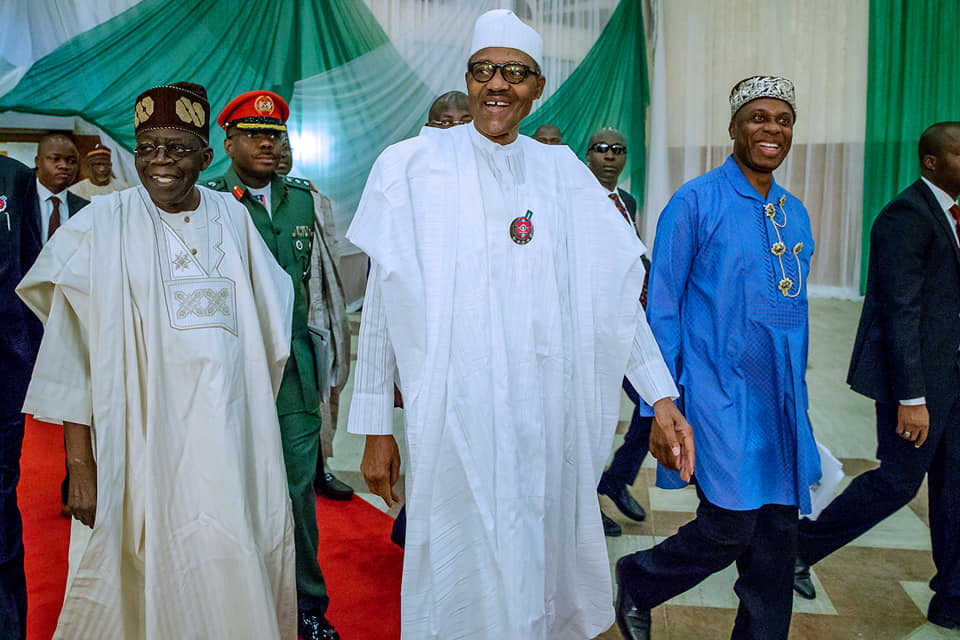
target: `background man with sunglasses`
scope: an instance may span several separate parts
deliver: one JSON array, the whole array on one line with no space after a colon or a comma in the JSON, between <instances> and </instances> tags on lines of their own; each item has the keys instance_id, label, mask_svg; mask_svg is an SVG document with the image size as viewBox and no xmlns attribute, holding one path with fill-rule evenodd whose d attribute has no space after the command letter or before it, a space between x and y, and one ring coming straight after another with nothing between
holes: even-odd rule
<instances>
[{"instance_id":1,"label":"background man with sunglasses","mask_svg":"<svg viewBox=\"0 0 960 640\"><path fill-rule=\"evenodd\" d=\"M407 530L402 589L402 634L410 638L501 638L509 640L585 640L605 631L613 621L610 574L595 488L611 445L619 410L619 387L626 371L673 439L660 454L689 475L694 465L690 429L671 400L677 393L638 304L643 282L642 246L584 164L566 147L544 145L519 134L519 125L543 90L542 39L509 10L494 10L478 18L465 77L473 123L406 140L384 151L372 170L348 238L370 256L372 265L362 315L349 430L368 435L361 468L372 492L392 503L401 460L393 431L394 379L403 393L407 454L406 488Z\"/></svg>"},{"instance_id":2,"label":"background man with sunglasses","mask_svg":"<svg viewBox=\"0 0 960 640\"><path fill-rule=\"evenodd\" d=\"M632 495L628 488L635 480L649 447L650 430L652 418L640 415L639 406L641 402L636 390L627 378L623 379L623 388L632 402L636 405L622 445L615 453L609 467L604 471L598 486L598 493L609 497L621 512L630 519L639 522L645 519L645 511ZM619 177L625 165L627 148L624 136L615 129L607 127L596 131L589 140L586 158L588 166L599 182L608 192L608 197L624 218L628 219L632 226L630 233L636 233L636 200L626 191L617 187ZM621 536L622 530L618 523L601 513L605 535L612 537ZM646 306L646 280L640 302ZM649 262L644 255L644 268L649 269Z\"/></svg>"},{"instance_id":3,"label":"background man with sunglasses","mask_svg":"<svg viewBox=\"0 0 960 640\"><path fill-rule=\"evenodd\" d=\"M44 420L63 423L70 475L70 506L75 520L93 529L76 555L54 638L296 638L293 528L275 402L289 348L293 292L288 275L275 263L244 210L233 198L195 185L200 172L210 164L209 108L204 87L189 82L151 88L137 97L134 110L135 164L142 186L99 197L58 229L16 291L46 325L23 410Z\"/></svg>"},{"instance_id":4,"label":"background man with sunglasses","mask_svg":"<svg viewBox=\"0 0 960 640\"><path fill-rule=\"evenodd\" d=\"M329 200L317 192L308 180L276 175L277 153L290 109L280 96L270 91L252 91L237 96L221 112L216 122L227 132L224 147L232 165L225 175L207 184L215 190L229 192L244 208L272 254L294 284L291 353L276 400L289 489L293 507L297 556L298 633L305 640L336 640L338 634L324 616L330 600L318 561L318 526L313 482L333 499L350 500L354 490L317 466L320 455L321 402L329 397L330 387L342 385L349 369L349 343L342 287L338 273L332 213ZM326 345L318 336L311 336L311 327L326 337Z\"/></svg>"},{"instance_id":5,"label":"background man with sunglasses","mask_svg":"<svg viewBox=\"0 0 960 640\"><path fill-rule=\"evenodd\" d=\"M472 119L467 95L459 91L450 91L438 97L430 107L428 115L428 120L424 127L445 129L455 126L470 123Z\"/></svg>"}]
</instances>

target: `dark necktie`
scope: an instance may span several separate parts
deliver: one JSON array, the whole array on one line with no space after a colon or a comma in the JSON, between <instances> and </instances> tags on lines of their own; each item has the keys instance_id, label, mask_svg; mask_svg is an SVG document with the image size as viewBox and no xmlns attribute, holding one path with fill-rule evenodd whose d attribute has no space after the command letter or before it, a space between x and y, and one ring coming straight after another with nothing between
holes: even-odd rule
<instances>
[{"instance_id":1,"label":"dark necktie","mask_svg":"<svg viewBox=\"0 0 960 640\"><path fill-rule=\"evenodd\" d=\"M954 203L948 210L952 216L954 220L954 231L958 238L958 242L960 242L960 205Z\"/></svg>"},{"instance_id":2,"label":"dark necktie","mask_svg":"<svg viewBox=\"0 0 960 640\"><path fill-rule=\"evenodd\" d=\"M608 197L613 201L617 209L626 221L632 225L629 215L625 207L616 193L610 193Z\"/></svg>"},{"instance_id":3,"label":"dark necktie","mask_svg":"<svg viewBox=\"0 0 960 640\"><path fill-rule=\"evenodd\" d=\"M49 239L60 226L60 213L59 209L60 205L60 200L58 196L51 196L50 201L52 204L52 212L49 220L47 240Z\"/></svg>"},{"instance_id":4,"label":"dark necktie","mask_svg":"<svg viewBox=\"0 0 960 640\"><path fill-rule=\"evenodd\" d=\"M625 207L616 193L610 193L609 197L614 203L618 210L627 222L633 226L628 213ZM645 309L647 305L647 288L649 275L649 271L645 275L640 300L643 307Z\"/></svg>"}]
</instances>

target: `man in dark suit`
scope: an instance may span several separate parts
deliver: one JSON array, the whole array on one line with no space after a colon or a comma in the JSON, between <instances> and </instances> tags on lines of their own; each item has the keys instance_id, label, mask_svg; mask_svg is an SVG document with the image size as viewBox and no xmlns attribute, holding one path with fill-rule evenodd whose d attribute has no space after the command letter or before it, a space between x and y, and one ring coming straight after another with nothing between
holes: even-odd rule
<instances>
[{"instance_id":1,"label":"man in dark suit","mask_svg":"<svg viewBox=\"0 0 960 640\"><path fill-rule=\"evenodd\" d=\"M599 494L608 496L626 517L635 521L645 520L645 511L628 490L635 480L649 447L649 441L652 418L640 415L638 394L626 377L623 382L623 389L635 405L630 424L622 445L615 453L612 462L602 475L598 487ZM609 193L610 199L625 218L635 227L637 206L636 200L626 191L617 187L619 177L625 165L627 150L625 138L619 131L611 128L603 128L593 134L589 140L586 156L587 164L600 183ZM601 512L605 535L615 537L622 534L621 525ZM649 271L649 261L644 257L644 266Z\"/></svg>"},{"instance_id":2,"label":"man in dark suit","mask_svg":"<svg viewBox=\"0 0 960 640\"><path fill-rule=\"evenodd\" d=\"M808 599L816 596L809 578L809 566L859 536L912 500L927 474L932 552L937 572L930 585L935 593L926 615L931 622L947 628L960 628L960 381L958 353L960 346L960 208L955 201L960 193L960 122L942 122L928 127L919 140L920 178L883 208L872 229L866 294L847 381L853 390L876 400L879 468L860 475L813 521L801 520L795 589Z\"/></svg>"},{"instance_id":3,"label":"man in dark suit","mask_svg":"<svg viewBox=\"0 0 960 640\"><path fill-rule=\"evenodd\" d=\"M76 180L79 164L79 154L73 141L66 135L59 133L53 133L42 136L38 143L36 161L36 190L39 209L40 236L43 243L71 216L90 202L66 190Z\"/></svg>"},{"instance_id":4,"label":"man in dark suit","mask_svg":"<svg viewBox=\"0 0 960 640\"><path fill-rule=\"evenodd\" d=\"M0 637L15 639L26 638L26 590L23 560L22 523L17 504L16 490L19 478L19 462L24 431L24 417L21 410L40 340L41 326L15 294L15 288L38 255L41 245L35 222L37 217L34 178L29 168L14 160L0 156L0 390L0 517Z\"/></svg>"},{"instance_id":5,"label":"man in dark suit","mask_svg":"<svg viewBox=\"0 0 960 640\"><path fill-rule=\"evenodd\" d=\"M36 216L33 223L43 245L65 221L90 202L68 191L67 188L76 180L79 164L79 153L73 141L67 136L61 133L49 133L40 138L35 159L36 184L34 189L36 202ZM66 517L71 516L68 504L69 473L67 473L61 485L61 513Z\"/></svg>"}]
</instances>

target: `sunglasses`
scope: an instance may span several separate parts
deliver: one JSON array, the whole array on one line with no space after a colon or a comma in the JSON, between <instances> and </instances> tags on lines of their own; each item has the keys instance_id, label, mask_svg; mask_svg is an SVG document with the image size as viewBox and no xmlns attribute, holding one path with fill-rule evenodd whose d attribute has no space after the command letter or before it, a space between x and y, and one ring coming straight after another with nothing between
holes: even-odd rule
<instances>
[{"instance_id":1,"label":"sunglasses","mask_svg":"<svg viewBox=\"0 0 960 640\"><path fill-rule=\"evenodd\" d=\"M596 143L588 148L590 150L604 155L609 150L615 155L621 155L627 152L626 146L621 144Z\"/></svg>"},{"instance_id":2,"label":"sunglasses","mask_svg":"<svg viewBox=\"0 0 960 640\"><path fill-rule=\"evenodd\" d=\"M201 149L198 147L189 147L179 144L164 145L140 144L133 149L135 155L146 160L151 160L157 156L161 149L164 151L166 156L174 160L181 160L190 154Z\"/></svg>"},{"instance_id":3,"label":"sunglasses","mask_svg":"<svg viewBox=\"0 0 960 640\"><path fill-rule=\"evenodd\" d=\"M511 84L518 84L522 82L530 75L537 77L540 73L521 63L515 62L500 64L484 61L478 61L468 65L468 71L476 82L485 83L491 80L499 69L505 81Z\"/></svg>"}]
</instances>

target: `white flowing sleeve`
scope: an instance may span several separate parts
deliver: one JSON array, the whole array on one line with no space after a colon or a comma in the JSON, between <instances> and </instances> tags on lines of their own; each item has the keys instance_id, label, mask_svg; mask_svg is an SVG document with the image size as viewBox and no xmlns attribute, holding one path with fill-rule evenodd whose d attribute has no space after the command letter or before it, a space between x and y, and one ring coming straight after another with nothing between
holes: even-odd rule
<instances>
[{"instance_id":1,"label":"white flowing sleeve","mask_svg":"<svg viewBox=\"0 0 960 640\"><path fill-rule=\"evenodd\" d=\"M637 328L634 336L631 354L627 364L626 376L644 401L651 406L658 400L667 397L675 399L680 395L647 321L642 307L638 301Z\"/></svg>"},{"instance_id":2,"label":"white flowing sleeve","mask_svg":"<svg viewBox=\"0 0 960 640\"><path fill-rule=\"evenodd\" d=\"M381 290L381 271L377 263L372 263L365 295L358 340L357 361L347 432L368 435L390 435L393 431L394 382L396 371L396 363L394 351L389 335Z\"/></svg>"}]
</instances>

